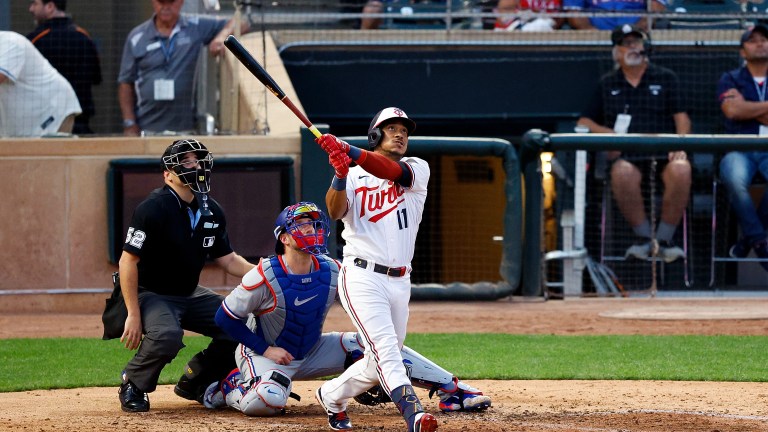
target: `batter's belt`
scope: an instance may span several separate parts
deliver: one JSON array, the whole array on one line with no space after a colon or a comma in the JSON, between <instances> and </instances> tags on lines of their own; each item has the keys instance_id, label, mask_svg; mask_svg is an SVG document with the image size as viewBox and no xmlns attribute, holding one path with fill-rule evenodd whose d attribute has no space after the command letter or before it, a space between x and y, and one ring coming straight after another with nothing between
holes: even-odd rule
<instances>
[{"instance_id":1,"label":"batter's belt","mask_svg":"<svg viewBox=\"0 0 768 432\"><path fill-rule=\"evenodd\" d=\"M407 267L389 267L374 263L372 268L369 268L369 262L363 259L359 258L354 258L353 262L355 266L366 269L370 269L377 273L384 274L391 277L402 277L406 275L407 271Z\"/></svg>"}]
</instances>

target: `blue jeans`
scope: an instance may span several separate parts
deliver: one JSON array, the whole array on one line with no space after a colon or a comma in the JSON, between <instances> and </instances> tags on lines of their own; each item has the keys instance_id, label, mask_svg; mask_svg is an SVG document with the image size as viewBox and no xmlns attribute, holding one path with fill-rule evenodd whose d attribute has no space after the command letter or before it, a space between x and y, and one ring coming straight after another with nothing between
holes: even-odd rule
<instances>
[{"instance_id":1,"label":"blue jeans","mask_svg":"<svg viewBox=\"0 0 768 432\"><path fill-rule=\"evenodd\" d=\"M720 178L729 192L729 200L732 208L738 219L744 238L751 244L766 239L766 225L768 225L768 193L764 194L756 210L749 189L754 176L759 172L768 180L768 152L730 152L720 161Z\"/></svg>"}]
</instances>

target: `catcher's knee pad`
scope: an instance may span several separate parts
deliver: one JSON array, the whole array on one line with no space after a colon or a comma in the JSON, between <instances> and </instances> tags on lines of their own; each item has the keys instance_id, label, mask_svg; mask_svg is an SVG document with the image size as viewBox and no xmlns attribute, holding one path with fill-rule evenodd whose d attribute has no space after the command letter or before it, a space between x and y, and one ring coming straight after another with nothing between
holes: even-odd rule
<instances>
[{"instance_id":1,"label":"catcher's knee pad","mask_svg":"<svg viewBox=\"0 0 768 432\"><path fill-rule=\"evenodd\" d=\"M273 416L281 414L286 406L288 397L291 393L292 383L290 379L284 374L277 370L268 370L261 377L242 397L239 403L240 409L244 414L251 416Z\"/></svg>"}]
</instances>

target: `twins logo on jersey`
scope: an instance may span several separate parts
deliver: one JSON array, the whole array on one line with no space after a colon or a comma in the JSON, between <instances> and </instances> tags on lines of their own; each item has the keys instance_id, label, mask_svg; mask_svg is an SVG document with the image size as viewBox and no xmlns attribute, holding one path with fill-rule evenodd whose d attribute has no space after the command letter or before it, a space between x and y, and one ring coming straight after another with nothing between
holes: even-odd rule
<instances>
[{"instance_id":1,"label":"twins logo on jersey","mask_svg":"<svg viewBox=\"0 0 768 432\"><path fill-rule=\"evenodd\" d=\"M369 217L369 221L375 223L382 218L397 208L398 204L405 199L400 197L406 192L403 187L389 180L385 187L360 187L355 190L355 194L361 194L361 203L359 216L361 219L369 213L374 213Z\"/></svg>"}]
</instances>

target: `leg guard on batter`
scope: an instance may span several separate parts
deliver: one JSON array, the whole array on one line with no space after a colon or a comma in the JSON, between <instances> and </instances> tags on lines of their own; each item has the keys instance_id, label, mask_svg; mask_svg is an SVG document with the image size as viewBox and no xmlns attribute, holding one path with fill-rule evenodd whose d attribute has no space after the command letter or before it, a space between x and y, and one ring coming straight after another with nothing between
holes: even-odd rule
<instances>
[{"instance_id":1,"label":"leg guard on batter","mask_svg":"<svg viewBox=\"0 0 768 432\"><path fill-rule=\"evenodd\" d=\"M236 391L232 391L226 395L226 401L228 405L240 411L244 414L250 416L274 416L284 413L284 409L287 403L288 398L291 394L292 382L289 377L277 370L268 370L256 381L249 385L239 385Z\"/></svg>"},{"instance_id":2,"label":"leg guard on batter","mask_svg":"<svg viewBox=\"0 0 768 432\"><path fill-rule=\"evenodd\" d=\"M437 428L437 423L435 418L430 414L425 412L411 385L405 385L395 388L392 392L391 396L395 403L399 411L407 423L409 432L434 432Z\"/></svg>"},{"instance_id":3,"label":"leg guard on batter","mask_svg":"<svg viewBox=\"0 0 768 432\"><path fill-rule=\"evenodd\" d=\"M430 399L436 392L440 398L440 409L445 412L460 411L477 411L485 409L491 406L491 400L480 391L460 381L450 373L417 352L404 345L402 351L403 361L414 386L430 390ZM357 402L364 405L372 406L392 401L380 386L375 386L369 390L354 398Z\"/></svg>"}]
</instances>

